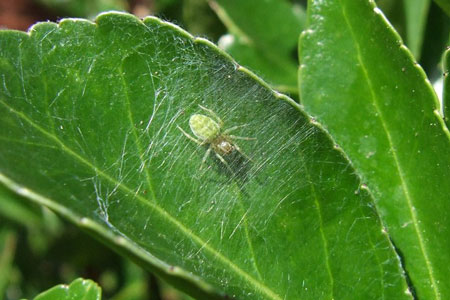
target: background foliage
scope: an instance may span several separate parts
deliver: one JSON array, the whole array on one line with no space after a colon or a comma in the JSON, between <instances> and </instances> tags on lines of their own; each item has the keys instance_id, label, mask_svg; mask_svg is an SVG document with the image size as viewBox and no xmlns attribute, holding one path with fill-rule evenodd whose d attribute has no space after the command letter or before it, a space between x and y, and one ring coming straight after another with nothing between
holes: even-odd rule
<instances>
[{"instance_id":1,"label":"background foliage","mask_svg":"<svg viewBox=\"0 0 450 300\"><path fill-rule=\"evenodd\" d=\"M32 298L42 291L59 283L70 283L80 276L95 280L102 287L104 299L190 299L169 286L91 238L47 209L31 203L2 186L0 193L1 230L0 235L0 296L5 299ZM46 14L61 17L70 16L91 18L104 9L128 10L138 15L153 14L174 22L196 35L207 37L233 56L237 62L253 71L275 89L286 93L296 100L302 101L297 90L297 46L299 34L307 27L306 3L302 1L266 1L264 5L257 5L251 1L203 1L195 0L183 1L171 0L128 3L124 1L73 1L69 3L49 0L40 2L45 8ZM397 1L383 0L376 2L403 39L435 87L443 86L443 73L448 71L448 58L446 69L442 63L444 50L449 41L449 29L448 8L444 1ZM314 106L304 103L308 110L326 124L328 129L346 151L345 141L319 111L314 111ZM322 84L318 87L308 84L302 93L315 94L323 88L333 88ZM370 169L362 178L370 180L369 185L375 198L386 189L370 187L372 173ZM245 117L238 114L233 106L234 123L247 123ZM311 149L329 143L328 137L322 136L323 141L312 142ZM251 136L275 136L269 128L260 133L252 132ZM383 248L389 249L388 240L376 234L375 243L387 243ZM366 199L363 184L362 195L355 198L368 206L371 201ZM312 129L302 128L299 140L303 141ZM354 119L347 124L337 124L338 129L350 127L357 121ZM394 255L388 251L383 252L386 261L393 260ZM243 90L234 90L236 99L249 91ZM344 165L344 170L333 170L333 174L346 173L345 162L338 162ZM325 176L322 172L315 182L323 184ZM387 274L400 274L395 265ZM330 73L328 69L321 77L343 75ZM398 284L399 290L406 290L406 281ZM285 142L274 142L274 148L289 144ZM307 167L304 162L299 161L303 175ZM367 226L379 226L374 217ZM337 61L343 61L350 56L345 52ZM354 156L350 156L358 169L363 163L353 160ZM358 212L363 219L372 212ZM326 41L327 36L321 36L315 43ZM343 233L347 233L354 225L350 223ZM185 149L184 155L193 151L194 147ZM301 81L307 82L307 70ZM425 97L434 98L427 90ZM195 162L188 170L196 170ZM334 266L328 265L331 275ZM339 295L339 286L333 290ZM251 19L246 12L252 10ZM364 45L370 45L371 41L364 41ZM320 111L333 111L334 107ZM307 161L320 161L318 157ZM329 46L330 51L340 51ZM346 220L341 212L340 220ZM312 77L311 83L319 82ZM175 283L177 287L182 288L182 284ZM355 215L349 215L348 219L355 218ZM434 294L430 298L440 299ZM325 90L324 95L333 93ZM383 209L377 211L383 216ZM442 273L448 273L444 266ZM444 220L446 213L441 210ZM299 63L307 63L307 58ZM354 149L356 157L359 149ZM358 274L362 278L366 277L362 274ZM333 115L334 120L340 119Z\"/></svg>"}]
</instances>

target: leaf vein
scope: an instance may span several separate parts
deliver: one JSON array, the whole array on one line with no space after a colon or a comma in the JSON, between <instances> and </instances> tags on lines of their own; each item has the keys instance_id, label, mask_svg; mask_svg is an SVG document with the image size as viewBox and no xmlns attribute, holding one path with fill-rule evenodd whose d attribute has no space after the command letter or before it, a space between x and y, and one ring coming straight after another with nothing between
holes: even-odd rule
<instances>
[{"instance_id":1,"label":"leaf vein","mask_svg":"<svg viewBox=\"0 0 450 300\"><path fill-rule=\"evenodd\" d=\"M429 278L430 278L433 291L437 299L441 299L436 280L433 274L433 269L426 249L424 243L424 239L422 235L413 203L405 177L404 172L397 155L397 152L394 146L394 142L391 135L383 113L380 108L376 94L374 90L373 84L368 73L367 68L362 57L360 46L346 12L341 0L339 0L343 17L348 27L355 45L357 56L359 62L368 86L373 104L378 114L379 119L387 138L390 148L392 154L392 158L401 184L402 191L405 197L408 208L412 221L413 227L417 237L420 249L423 255Z\"/></svg>"}]
</instances>

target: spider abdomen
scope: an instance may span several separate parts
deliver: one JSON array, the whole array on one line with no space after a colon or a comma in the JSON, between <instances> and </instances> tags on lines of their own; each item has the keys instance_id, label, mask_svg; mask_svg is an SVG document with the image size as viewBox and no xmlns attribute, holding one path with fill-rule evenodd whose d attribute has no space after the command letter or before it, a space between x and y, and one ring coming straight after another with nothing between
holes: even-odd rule
<instances>
[{"instance_id":1,"label":"spider abdomen","mask_svg":"<svg viewBox=\"0 0 450 300\"><path fill-rule=\"evenodd\" d=\"M209 117L199 114L195 114L190 117L189 122L190 127L194 135L199 138L203 142L209 142L213 140L220 135L220 128L219 124Z\"/></svg>"}]
</instances>

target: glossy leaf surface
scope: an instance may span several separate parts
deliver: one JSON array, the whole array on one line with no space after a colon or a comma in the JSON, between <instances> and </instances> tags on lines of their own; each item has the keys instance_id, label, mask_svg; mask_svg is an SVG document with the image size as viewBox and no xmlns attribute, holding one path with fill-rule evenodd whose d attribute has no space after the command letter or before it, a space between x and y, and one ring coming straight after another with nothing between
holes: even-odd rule
<instances>
[{"instance_id":1,"label":"glossy leaf surface","mask_svg":"<svg viewBox=\"0 0 450 300\"><path fill-rule=\"evenodd\" d=\"M416 293L419 299L450 299L450 287L448 280L450 261L450 200L450 186L448 182L450 170L450 156L449 137L440 115L438 100L422 69L415 63L411 54L372 1L335 0L309 1L309 28L301 38L300 58L302 62L299 77L302 101L308 111L324 124L339 145L346 152L376 200L376 207L389 234L401 254Z\"/></svg>"},{"instance_id":2,"label":"glossy leaf surface","mask_svg":"<svg viewBox=\"0 0 450 300\"><path fill-rule=\"evenodd\" d=\"M101 290L99 286L94 282L90 280L80 278L75 280L69 285L59 285L52 288L40 294L33 299L35 300L101 300Z\"/></svg>"},{"instance_id":3,"label":"glossy leaf surface","mask_svg":"<svg viewBox=\"0 0 450 300\"><path fill-rule=\"evenodd\" d=\"M309 120L292 100L275 92L207 41L194 38L174 25L150 17L141 21L130 15L109 13L98 17L95 23L79 20L63 20L60 24L46 23L36 25L29 34L11 31L0 33L0 114L5 117L0 118L0 180L18 193L50 207L181 289L200 299L215 299L228 295L243 299L381 299L410 299L398 258L380 224L371 198L340 151L320 127ZM222 130L221 141L234 144L234 150L227 154L216 150L224 144L211 141L200 147L181 131L194 136L188 125L192 114L202 114L226 128L238 127L227 137ZM216 147L205 157L210 142Z\"/></svg>"}]
</instances>

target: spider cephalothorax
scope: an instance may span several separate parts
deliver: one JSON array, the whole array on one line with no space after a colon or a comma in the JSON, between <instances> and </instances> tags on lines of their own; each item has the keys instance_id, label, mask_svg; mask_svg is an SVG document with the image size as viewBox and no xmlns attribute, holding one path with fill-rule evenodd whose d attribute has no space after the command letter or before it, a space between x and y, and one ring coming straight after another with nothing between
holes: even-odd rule
<instances>
[{"instance_id":1,"label":"spider cephalothorax","mask_svg":"<svg viewBox=\"0 0 450 300\"><path fill-rule=\"evenodd\" d=\"M232 143L232 142L227 139L227 138L223 136L220 136L211 142L211 146L215 152L220 154L221 155L227 155L231 153L235 150L235 148Z\"/></svg>"}]
</instances>

